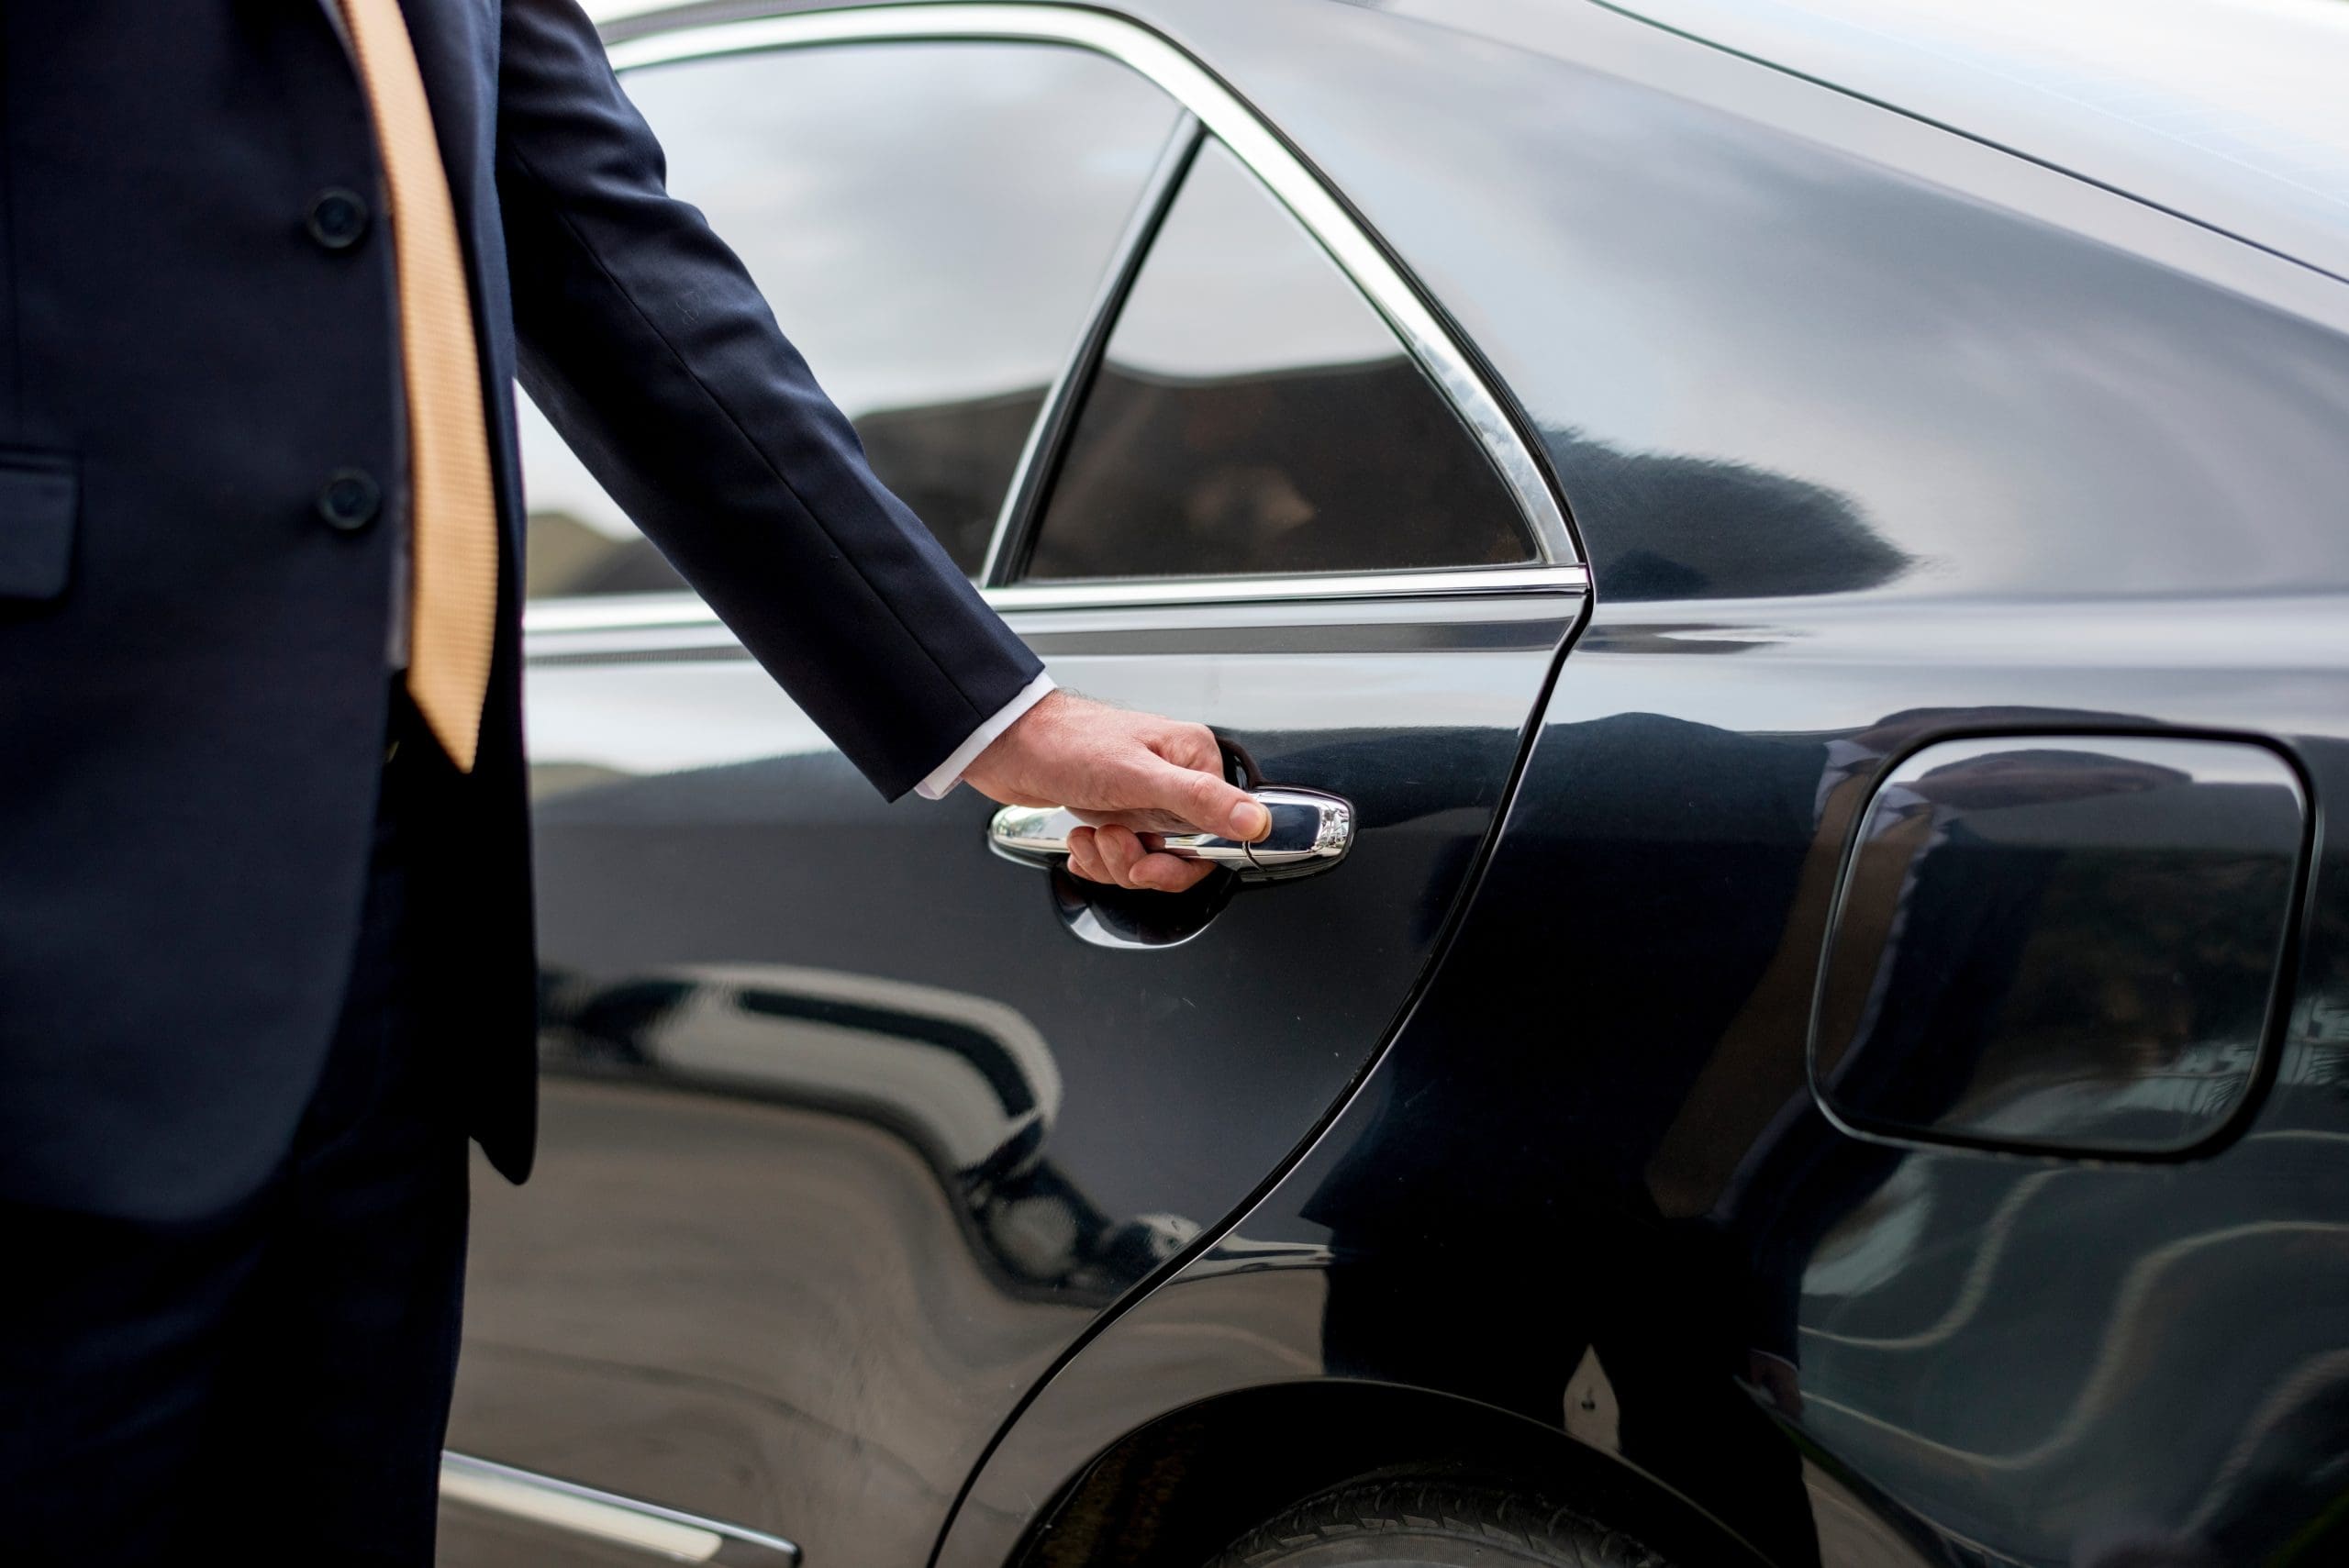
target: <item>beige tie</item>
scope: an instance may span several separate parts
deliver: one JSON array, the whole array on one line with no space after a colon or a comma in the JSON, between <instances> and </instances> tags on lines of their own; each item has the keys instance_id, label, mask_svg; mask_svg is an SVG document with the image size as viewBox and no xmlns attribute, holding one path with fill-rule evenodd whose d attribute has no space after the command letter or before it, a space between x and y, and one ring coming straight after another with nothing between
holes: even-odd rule
<instances>
[{"instance_id":1,"label":"beige tie","mask_svg":"<svg viewBox=\"0 0 2349 1568\"><path fill-rule=\"evenodd\" d=\"M340 0L359 68L371 106L389 192L409 428L413 577L407 687L427 725L461 771L473 769L494 646L498 543L478 353L451 196L411 40L397 0Z\"/></svg>"}]
</instances>

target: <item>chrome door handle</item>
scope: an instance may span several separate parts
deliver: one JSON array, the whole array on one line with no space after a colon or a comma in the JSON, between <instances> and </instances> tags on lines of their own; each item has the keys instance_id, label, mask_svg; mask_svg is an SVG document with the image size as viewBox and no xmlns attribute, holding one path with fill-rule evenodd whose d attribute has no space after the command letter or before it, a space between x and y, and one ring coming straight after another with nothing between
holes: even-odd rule
<instances>
[{"instance_id":1,"label":"chrome door handle","mask_svg":"<svg viewBox=\"0 0 2349 1568\"><path fill-rule=\"evenodd\" d=\"M1266 786L1252 793L1272 817L1268 836L1253 843L1202 833L1163 836L1163 851L1182 858L1202 860L1231 868L1241 881L1258 882L1296 878L1330 868L1351 850L1354 833L1353 810L1346 800L1314 790ZM988 844L998 855L1030 865L1052 866L1067 856L1069 831L1085 824L1073 813L1062 807L1004 806L994 816L988 829Z\"/></svg>"}]
</instances>

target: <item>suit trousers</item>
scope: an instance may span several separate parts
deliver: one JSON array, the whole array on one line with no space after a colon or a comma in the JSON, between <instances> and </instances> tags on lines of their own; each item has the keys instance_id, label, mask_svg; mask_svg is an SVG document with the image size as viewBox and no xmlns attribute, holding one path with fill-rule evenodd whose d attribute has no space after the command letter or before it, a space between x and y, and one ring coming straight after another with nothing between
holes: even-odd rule
<instances>
[{"instance_id":1,"label":"suit trousers","mask_svg":"<svg viewBox=\"0 0 2349 1568\"><path fill-rule=\"evenodd\" d=\"M413 769L437 765L403 700L383 776L362 918L337 1030L292 1147L262 1190L226 1211L190 1223L153 1224L19 1206L0 1207L0 1558L20 1566L213 1562L427 1565L432 1561L438 1468L459 1342L467 1198L467 1148L443 1073L409 1020L411 937L406 848L417 831Z\"/></svg>"}]
</instances>

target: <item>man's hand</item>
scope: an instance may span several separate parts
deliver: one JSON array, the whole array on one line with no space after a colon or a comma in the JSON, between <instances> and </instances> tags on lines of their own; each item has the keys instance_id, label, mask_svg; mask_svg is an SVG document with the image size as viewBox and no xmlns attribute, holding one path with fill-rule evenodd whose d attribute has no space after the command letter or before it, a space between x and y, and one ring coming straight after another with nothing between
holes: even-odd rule
<instances>
[{"instance_id":1,"label":"man's hand","mask_svg":"<svg viewBox=\"0 0 2349 1568\"><path fill-rule=\"evenodd\" d=\"M1269 815L1252 796L1225 781L1219 747L1206 727L1116 708L1057 690L1049 693L976 757L963 773L963 781L1005 805L1064 806L1092 825L1071 832L1068 868L1077 876L1131 889L1179 892L1197 883L1212 867L1158 851L1160 833L1197 830L1252 842L1269 831Z\"/></svg>"}]
</instances>

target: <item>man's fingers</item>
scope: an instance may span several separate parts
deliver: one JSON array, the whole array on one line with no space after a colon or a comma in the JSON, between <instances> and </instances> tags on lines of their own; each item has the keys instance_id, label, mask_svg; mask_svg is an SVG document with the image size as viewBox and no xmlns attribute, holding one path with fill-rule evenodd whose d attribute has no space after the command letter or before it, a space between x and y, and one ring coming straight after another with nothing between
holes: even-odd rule
<instances>
[{"instance_id":1,"label":"man's fingers","mask_svg":"<svg viewBox=\"0 0 2349 1568\"><path fill-rule=\"evenodd\" d=\"M1130 830L1119 826L1108 825L1095 829L1094 840L1108 880L1120 886L1130 888L1137 886L1132 877L1132 867L1144 852L1140 841Z\"/></svg>"},{"instance_id":2,"label":"man's fingers","mask_svg":"<svg viewBox=\"0 0 2349 1568\"><path fill-rule=\"evenodd\" d=\"M1260 840L1269 831L1269 814L1254 798L1217 774L1164 763L1148 782L1152 791L1151 806L1176 814L1196 829L1246 841Z\"/></svg>"},{"instance_id":3,"label":"man's fingers","mask_svg":"<svg viewBox=\"0 0 2349 1568\"><path fill-rule=\"evenodd\" d=\"M1189 860L1160 851L1155 840L1144 838L1121 826L1105 826L1096 830L1097 842L1102 843L1104 862L1119 885L1137 890L1180 892L1192 886L1213 869L1211 863Z\"/></svg>"},{"instance_id":4,"label":"man's fingers","mask_svg":"<svg viewBox=\"0 0 2349 1568\"><path fill-rule=\"evenodd\" d=\"M1095 828L1078 828L1071 830L1068 838L1069 852L1068 868L1073 874L1086 880L1107 883L1112 880L1102 865L1097 851Z\"/></svg>"},{"instance_id":5,"label":"man's fingers","mask_svg":"<svg viewBox=\"0 0 2349 1568\"><path fill-rule=\"evenodd\" d=\"M1163 853L1152 853L1137 863L1134 875L1144 880L1143 884L1158 891L1173 893L1185 891L1207 876L1214 868L1210 862L1189 860Z\"/></svg>"},{"instance_id":6,"label":"man's fingers","mask_svg":"<svg viewBox=\"0 0 2349 1568\"><path fill-rule=\"evenodd\" d=\"M1209 862L1192 861L1155 851L1144 839L1120 825L1076 828L1070 834L1068 870L1079 878L1133 890L1182 892L1195 885L1213 869Z\"/></svg>"},{"instance_id":7,"label":"man's fingers","mask_svg":"<svg viewBox=\"0 0 2349 1568\"><path fill-rule=\"evenodd\" d=\"M1139 780L1141 798L1130 810L1133 816L1252 841L1269 830L1269 818L1261 804L1218 775L1163 761ZM1076 877L1133 890L1180 892L1196 885L1214 868L1208 863L1163 853L1129 822L1104 822L1070 831L1068 870Z\"/></svg>"}]
</instances>

